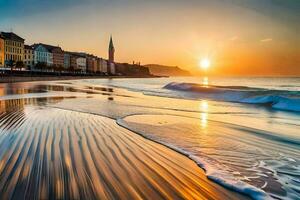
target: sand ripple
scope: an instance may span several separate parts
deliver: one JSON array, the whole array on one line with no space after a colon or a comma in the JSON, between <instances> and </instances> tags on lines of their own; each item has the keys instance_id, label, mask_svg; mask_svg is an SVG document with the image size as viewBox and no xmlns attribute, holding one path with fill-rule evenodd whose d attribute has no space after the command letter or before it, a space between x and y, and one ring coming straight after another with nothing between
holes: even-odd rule
<instances>
[{"instance_id":1,"label":"sand ripple","mask_svg":"<svg viewBox=\"0 0 300 200\"><path fill-rule=\"evenodd\" d=\"M242 198L209 181L201 170L192 161L181 155L118 126L114 120L100 116L52 108L38 108L33 106L25 109L18 109L0 114L0 199L225 199Z\"/></svg>"}]
</instances>

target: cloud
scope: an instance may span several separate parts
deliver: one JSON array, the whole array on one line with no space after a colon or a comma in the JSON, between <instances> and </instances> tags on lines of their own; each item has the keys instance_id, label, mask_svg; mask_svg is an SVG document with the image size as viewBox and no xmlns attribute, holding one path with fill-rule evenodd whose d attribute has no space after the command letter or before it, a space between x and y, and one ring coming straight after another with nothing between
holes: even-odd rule
<instances>
[{"instance_id":1,"label":"cloud","mask_svg":"<svg viewBox=\"0 0 300 200\"><path fill-rule=\"evenodd\" d=\"M267 38L260 40L260 42L270 42L274 39L270 38Z\"/></svg>"}]
</instances>

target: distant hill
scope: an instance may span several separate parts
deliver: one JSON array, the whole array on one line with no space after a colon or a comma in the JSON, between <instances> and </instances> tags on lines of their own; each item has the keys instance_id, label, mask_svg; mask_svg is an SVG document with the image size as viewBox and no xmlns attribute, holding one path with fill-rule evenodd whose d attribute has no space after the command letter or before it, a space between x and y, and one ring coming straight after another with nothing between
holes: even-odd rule
<instances>
[{"instance_id":1,"label":"distant hill","mask_svg":"<svg viewBox=\"0 0 300 200\"><path fill-rule=\"evenodd\" d=\"M151 74L159 76L189 76L191 75L189 71L184 70L176 66L167 66L155 64L149 64L144 66L149 68Z\"/></svg>"}]
</instances>

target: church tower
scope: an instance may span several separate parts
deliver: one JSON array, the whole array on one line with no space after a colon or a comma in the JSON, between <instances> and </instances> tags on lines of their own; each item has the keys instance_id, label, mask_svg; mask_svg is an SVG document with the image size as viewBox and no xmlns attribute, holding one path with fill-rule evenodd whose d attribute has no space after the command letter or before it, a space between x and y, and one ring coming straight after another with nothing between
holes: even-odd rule
<instances>
[{"instance_id":1,"label":"church tower","mask_svg":"<svg viewBox=\"0 0 300 200\"><path fill-rule=\"evenodd\" d=\"M115 50L113 42L112 36L110 37L109 50L109 63L114 63L114 56Z\"/></svg>"}]
</instances>

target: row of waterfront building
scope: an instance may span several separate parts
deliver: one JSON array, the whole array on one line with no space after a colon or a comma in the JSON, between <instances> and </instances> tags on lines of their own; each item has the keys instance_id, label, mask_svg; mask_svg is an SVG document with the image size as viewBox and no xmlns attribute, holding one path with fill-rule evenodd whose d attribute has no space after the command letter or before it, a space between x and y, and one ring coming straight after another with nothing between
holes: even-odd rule
<instances>
[{"instance_id":1,"label":"row of waterfront building","mask_svg":"<svg viewBox=\"0 0 300 200\"><path fill-rule=\"evenodd\" d=\"M84 73L100 73L115 74L117 73L114 58L115 49L113 44L112 37L110 38L110 42L108 51L109 59L104 59L91 54L86 53L65 51L60 47L41 43L30 45L26 45L24 39L12 32L0 32L0 68L10 68L15 67L18 65L25 69L34 71L35 70L46 70L57 69L70 71L74 71Z\"/></svg>"}]
</instances>

